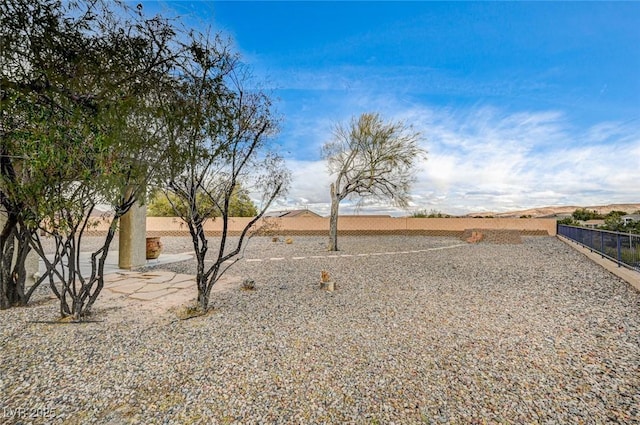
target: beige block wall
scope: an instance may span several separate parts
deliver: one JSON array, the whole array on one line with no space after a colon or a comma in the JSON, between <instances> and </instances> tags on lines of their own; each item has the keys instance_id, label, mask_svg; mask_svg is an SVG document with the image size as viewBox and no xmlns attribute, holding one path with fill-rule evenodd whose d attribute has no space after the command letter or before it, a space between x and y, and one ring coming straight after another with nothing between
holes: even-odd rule
<instances>
[{"instance_id":1,"label":"beige block wall","mask_svg":"<svg viewBox=\"0 0 640 425\"><path fill-rule=\"evenodd\" d=\"M457 231L463 231L466 229L501 229L527 231L537 231L542 230L553 236L556 236L556 219L538 219L530 218L526 219L514 218L406 218L408 229L448 230Z\"/></svg>"},{"instance_id":2,"label":"beige block wall","mask_svg":"<svg viewBox=\"0 0 640 425\"><path fill-rule=\"evenodd\" d=\"M556 233L556 219L485 218L398 218L361 215L363 216L346 216L340 217L338 223L339 231L343 233L402 233L413 233L446 232L458 234L467 229L498 229L517 230L525 233L538 233L545 232L553 237ZM329 232L329 219L324 217L286 217L284 218L269 218L258 221L257 227L264 226L280 234L290 233L295 234ZM179 218L155 217L147 217L147 233L155 235L166 234L173 232L177 234L188 234L188 227ZM229 231L233 233L240 232L253 219L249 218L229 218ZM208 234L221 232L223 223L221 219L209 220L205 225L205 230Z\"/></svg>"}]
</instances>

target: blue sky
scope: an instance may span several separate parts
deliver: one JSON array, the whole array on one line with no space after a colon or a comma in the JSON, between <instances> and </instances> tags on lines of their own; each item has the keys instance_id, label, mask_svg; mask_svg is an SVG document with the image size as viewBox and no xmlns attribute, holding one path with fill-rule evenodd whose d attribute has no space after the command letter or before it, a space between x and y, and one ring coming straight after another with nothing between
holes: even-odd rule
<instances>
[{"instance_id":1,"label":"blue sky","mask_svg":"<svg viewBox=\"0 0 640 425\"><path fill-rule=\"evenodd\" d=\"M485 211L498 212L550 205L591 205L640 201L640 2L333 2L158 1L144 3L147 13L161 12L182 15L188 25L220 31L234 39L236 50L273 92L278 112L283 116L282 129L276 141L293 174L292 188L276 209L308 207L322 214L328 214L330 177L319 155L321 145L331 137L332 126L365 112L379 112L386 120L402 120L422 132L428 159L418 167L409 212L420 208L455 214ZM382 202L364 204L359 213L407 214ZM353 204L345 201L340 213L353 213Z\"/></svg>"}]
</instances>

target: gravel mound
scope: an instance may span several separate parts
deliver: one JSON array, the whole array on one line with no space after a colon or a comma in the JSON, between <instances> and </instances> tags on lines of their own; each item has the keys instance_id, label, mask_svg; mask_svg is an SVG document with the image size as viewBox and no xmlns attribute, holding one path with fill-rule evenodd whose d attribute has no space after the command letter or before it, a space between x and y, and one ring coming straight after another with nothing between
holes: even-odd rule
<instances>
[{"instance_id":1,"label":"gravel mound","mask_svg":"<svg viewBox=\"0 0 640 425\"><path fill-rule=\"evenodd\" d=\"M522 245L464 244L457 238L373 236L340 238L340 253L326 252L326 237L294 237L291 245L266 238L254 238L228 274L255 280L256 290L218 292L212 300L213 311L206 316L180 322L168 316L120 315L118 309L96 310L97 323L57 325L28 322L55 314L54 301L0 312L0 408L4 409L3 423L107 424L346 423L362 424L381 423L640 423L640 294L630 286L552 237L524 237ZM188 238L162 238L166 251L184 252ZM331 293L318 288L323 269L335 280L339 289ZM195 273L193 261L164 266L180 273ZM19 418L19 408L35 416Z\"/></svg>"}]
</instances>

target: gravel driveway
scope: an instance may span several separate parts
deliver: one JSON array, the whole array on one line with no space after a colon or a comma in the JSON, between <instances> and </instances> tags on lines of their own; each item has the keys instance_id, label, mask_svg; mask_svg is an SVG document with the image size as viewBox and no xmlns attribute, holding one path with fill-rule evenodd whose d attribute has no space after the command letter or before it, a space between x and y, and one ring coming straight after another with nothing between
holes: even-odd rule
<instances>
[{"instance_id":1,"label":"gravel driveway","mask_svg":"<svg viewBox=\"0 0 640 425\"><path fill-rule=\"evenodd\" d=\"M33 323L29 320L50 319L58 307L55 302L44 302L25 308L0 311L0 423L139 424L318 423L390 424L437 423L640 423L640 293L554 237L526 237L520 245L464 244L454 238L381 236L340 238L341 251L334 256L326 251L326 238L298 237L290 244L259 237L251 241L242 259L228 272L235 277L255 279L256 291L231 290L214 294L211 314L180 322L169 314L149 315L116 308L102 309L98 299L95 323L70 325ZM335 293L319 290L320 271L327 270L339 286ZM188 238L163 238L167 252L189 250ZM173 271L194 273L192 261L165 266Z\"/></svg>"}]
</instances>

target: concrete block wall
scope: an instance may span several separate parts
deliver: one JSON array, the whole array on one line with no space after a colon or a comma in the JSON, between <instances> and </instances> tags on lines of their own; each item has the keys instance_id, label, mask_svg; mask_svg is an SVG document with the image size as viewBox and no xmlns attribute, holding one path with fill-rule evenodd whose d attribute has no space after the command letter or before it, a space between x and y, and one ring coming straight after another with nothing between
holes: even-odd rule
<instances>
[{"instance_id":1,"label":"concrete block wall","mask_svg":"<svg viewBox=\"0 0 640 425\"><path fill-rule=\"evenodd\" d=\"M338 221L339 233L343 235L390 234L446 236L461 236L466 229L490 229L517 230L523 235L545 235L556 236L556 219L458 218L398 218L361 215L363 216L341 216ZM292 235L327 235L329 230L329 219L325 217L285 217L283 218L268 218L259 221L256 227L262 229L264 234ZM162 217L146 217L147 236L179 235L188 235L188 226L178 218ZM229 230L231 234L238 234L250 222L252 218L229 218ZM212 235L219 234L222 229L222 219L217 219L206 222L205 231Z\"/></svg>"},{"instance_id":2,"label":"concrete block wall","mask_svg":"<svg viewBox=\"0 0 640 425\"><path fill-rule=\"evenodd\" d=\"M472 239L479 237L479 241L487 243L502 244L519 244L523 243L522 238L523 233L519 230L507 229L466 229L461 237L461 240L469 242L477 242Z\"/></svg>"}]
</instances>

